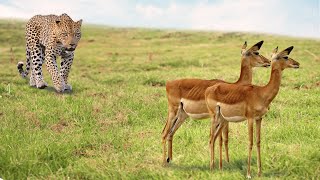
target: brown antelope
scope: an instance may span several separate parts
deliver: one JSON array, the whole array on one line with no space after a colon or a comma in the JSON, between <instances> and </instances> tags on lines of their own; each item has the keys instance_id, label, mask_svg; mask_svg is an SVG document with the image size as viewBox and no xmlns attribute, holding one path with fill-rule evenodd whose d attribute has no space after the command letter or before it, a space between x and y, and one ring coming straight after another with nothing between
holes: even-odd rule
<instances>
[{"instance_id":1,"label":"brown antelope","mask_svg":"<svg viewBox=\"0 0 320 180\"><path fill-rule=\"evenodd\" d=\"M212 121L210 135L210 147L211 153L210 168L214 169L214 146L216 139L221 133L221 132L228 122L240 122L246 119L248 120L249 146L248 158L247 177L251 178L250 170L251 154L253 142L253 124L256 120L257 152L258 175L261 176L261 167L260 144L260 133L262 116L267 113L270 104L277 94L279 90L280 86L282 71L287 68L299 68L299 63L288 57L288 56L293 48L292 46L277 54L278 46L273 52L272 58L271 73L270 79L268 84L264 86L230 84L226 83L218 83L215 85L208 88L205 93L205 97L207 105Z\"/></svg>"},{"instance_id":2,"label":"brown antelope","mask_svg":"<svg viewBox=\"0 0 320 180\"><path fill-rule=\"evenodd\" d=\"M211 80L193 79L181 79L179 80L168 81L166 84L166 90L168 101L168 117L165 125L162 132L163 156L163 161L164 165L172 160L172 142L174 134L181 125L185 120L186 118L190 117L194 119L199 119L210 118L209 113L205 102L205 98L204 94L206 89L211 86L219 82L224 82L224 81L215 79ZM242 47L241 70L240 76L238 80L233 84L251 84L252 80L252 67L270 67L270 61L261 55L260 56L258 51L261 47L264 41L260 41L249 49L246 50L247 45L246 41ZM228 154L227 143L227 139L225 142L227 160L229 160ZM166 159L166 143L168 140L168 156Z\"/></svg>"}]
</instances>

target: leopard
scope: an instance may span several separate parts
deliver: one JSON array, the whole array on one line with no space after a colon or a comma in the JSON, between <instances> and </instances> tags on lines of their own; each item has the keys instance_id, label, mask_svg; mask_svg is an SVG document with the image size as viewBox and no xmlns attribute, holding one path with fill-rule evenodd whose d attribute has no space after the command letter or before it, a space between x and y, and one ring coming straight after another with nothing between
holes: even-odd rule
<instances>
[{"instance_id":1,"label":"leopard","mask_svg":"<svg viewBox=\"0 0 320 180\"><path fill-rule=\"evenodd\" d=\"M19 74L24 78L26 78L31 70L29 81L30 86L42 89L46 88L48 85L44 80L42 69L43 62L45 63L52 80L54 88L57 92L61 92L69 90L72 90L72 86L68 82L68 77L74 58L74 52L81 38L81 31L82 19L76 22L71 19L66 13L59 15L34 15L26 24L25 32L26 46L26 70L23 69L24 62L18 62L17 67ZM57 60L57 56L61 56L60 69L59 71Z\"/></svg>"}]
</instances>

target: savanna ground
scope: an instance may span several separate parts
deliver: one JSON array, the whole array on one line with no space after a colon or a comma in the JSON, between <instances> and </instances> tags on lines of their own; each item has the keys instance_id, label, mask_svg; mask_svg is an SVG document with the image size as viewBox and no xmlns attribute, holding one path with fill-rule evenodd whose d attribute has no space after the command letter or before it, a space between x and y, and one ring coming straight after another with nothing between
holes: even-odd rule
<instances>
[{"instance_id":1,"label":"savanna ground","mask_svg":"<svg viewBox=\"0 0 320 180\"><path fill-rule=\"evenodd\" d=\"M85 179L200 179L244 179L246 174L248 137L246 122L230 124L230 163L225 162L223 171L216 170L212 172L209 169L209 151L208 144L210 120L187 120L176 133L173 145L173 162L167 167L162 167L161 132L167 116L167 101L165 91L165 81L182 78L199 78L208 79L217 78L232 82L238 78L240 69L240 50L243 43L248 40L248 47L261 40L266 40L260 51L267 58L277 45L280 50L292 45L296 47L289 56L300 62L300 69L287 69L284 73L280 92L273 102L269 111L262 122L262 161L263 179L320 179L320 41L316 40L259 34L181 31L169 30L117 28L88 25L84 25L82 32L83 36L75 53L76 55L69 79L74 88L71 93L57 94L52 87L52 82L44 65L44 76L50 87L43 90L29 87L28 80L20 78L16 68L17 62L25 57L24 22L1 20L0 26L0 176L4 179ZM270 68L255 68L254 73L254 84L263 85L269 81ZM257 177L256 157L256 149L253 148L252 176Z\"/></svg>"}]
</instances>

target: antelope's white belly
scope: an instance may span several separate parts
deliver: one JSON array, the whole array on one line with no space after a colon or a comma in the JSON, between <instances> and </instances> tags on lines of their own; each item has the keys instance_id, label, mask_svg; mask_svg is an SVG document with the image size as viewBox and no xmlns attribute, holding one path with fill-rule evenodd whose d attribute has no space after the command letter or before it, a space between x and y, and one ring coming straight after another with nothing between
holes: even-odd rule
<instances>
[{"instance_id":1,"label":"antelope's white belly","mask_svg":"<svg viewBox=\"0 0 320 180\"><path fill-rule=\"evenodd\" d=\"M246 120L245 113L245 104L243 103L231 104L233 105L221 103L218 102L217 104L219 104L220 108L220 110L221 114L226 121L231 122L241 122L245 120Z\"/></svg>"},{"instance_id":2,"label":"antelope's white belly","mask_svg":"<svg viewBox=\"0 0 320 180\"><path fill-rule=\"evenodd\" d=\"M209 114L209 113L195 114L187 113L187 115L193 119L205 119L210 117Z\"/></svg>"},{"instance_id":3,"label":"antelope's white belly","mask_svg":"<svg viewBox=\"0 0 320 180\"><path fill-rule=\"evenodd\" d=\"M225 120L229 122L241 122L245 120L246 120L246 118L242 116L233 116L231 117L224 117Z\"/></svg>"},{"instance_id":4,"label":"antelope's white belly","mask_svg":"<svg viewBox=\"0 0 320 180\"><path fill-rule=\"evenodd\" d=\"M205 100L200 100L198 101L185 99L181 99L182 105L183 103L183 108L187 115L193 119L205 119L210 117L208 112L207 107Z\"/></svg>"}]
</instances>

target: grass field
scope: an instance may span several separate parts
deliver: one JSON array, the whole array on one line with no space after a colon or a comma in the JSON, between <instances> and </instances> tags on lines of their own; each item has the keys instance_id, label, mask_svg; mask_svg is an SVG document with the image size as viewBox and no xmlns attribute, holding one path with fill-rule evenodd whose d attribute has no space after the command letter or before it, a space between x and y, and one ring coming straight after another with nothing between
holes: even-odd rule
<instances>
[{"instance_id":1,"label":"grass field","mask_svg":"<svg viewBox=\"0 0 320 180\"><path fill-rule=\"evenodd\" d=\"M208 79L217 78L232 82L238 78L240 69L240 50L243 43L248 40L248 47L261 40L266 41L259 52L268 57L276 45L281 50L291 45L295 46L290 56L300 62L300 69L285 69L279 94L272 103L269 111L262 122L261 146L262 160L262 179L320 179L320 41L262 34L181 31L169 30L120 28L86 25L82 29L82 38L77 49L69 80L73 87L73 93L58 94L54 91L50 77L44 65L45 80L50 84L47 89L41 90L29 87L28 80L20 78L16 68L16 63L25 57L24 22L0 20L0 177L4 179L181 179L245 179L247 165L247 147L248 141L247 126L245 122L230 124L230 138L229 143L230 163L225 162L223 171L216 170L212 172L209 169L209 120L187 120L177 132L173 144L173 162L167 167L162 167L161 132L167 116L167 101L165 91L165 81L182 78L199 78ZM270 69L257 67L254 71L254 84L263 85L269 81ZM253 148L252 174L255 179L257 174L256 157L256 149Z\"/></svg>"}]
</instances>

